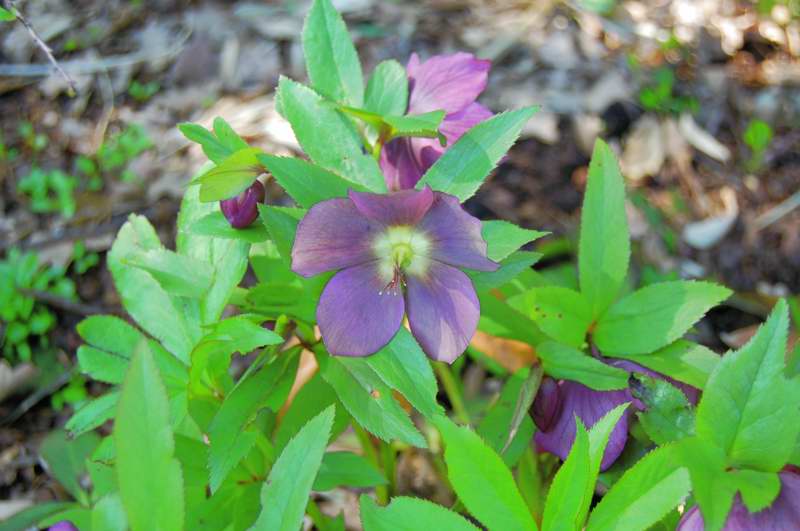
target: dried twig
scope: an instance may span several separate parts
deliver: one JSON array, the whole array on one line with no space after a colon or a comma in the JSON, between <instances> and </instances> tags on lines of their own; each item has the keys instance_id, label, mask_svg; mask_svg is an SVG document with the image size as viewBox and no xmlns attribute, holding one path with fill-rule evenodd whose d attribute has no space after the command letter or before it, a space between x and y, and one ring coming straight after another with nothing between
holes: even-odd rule
<instances>
[{"instance_id":1,"label":"dried twig","mask_svg":"<svg viewBox=\"0 0 800 531\"><path fill-rule=\"evenodd\" d=\"M102 306L90 305L73 301L55 294L43 291L26 289L20 289L19 291L22 295L33 298L52 307L80 315L84 315L88 316L93 315L111 313L109 310Z\"/></svg>"},{"instance_id":2,"label":"dried twig","mask_svg":"<svg viewBox=\"0 0 800 531\"><path fill-rule=\"evenodd\" d=\"M74 97L77 91L75 82L62 68L54 56L50 47L40 38L38 34L16 6L14 0L3 0L7 9L16 16L17 20L25 27L34 42L46 55L49 61L58 73L62 76L69 86L69 95Z\"/></svg>"},{"instance_id":3,"label":"dried twig","mask_svg":"<svg viewBox=\"0 0 800 531\"><path fill-rule=\"evenodd\" d=\"M776 222L800 206L800 190L773 208L757 217L754 222L755 229L759 231L764 229Z\"/></svg>"}]
</instances>

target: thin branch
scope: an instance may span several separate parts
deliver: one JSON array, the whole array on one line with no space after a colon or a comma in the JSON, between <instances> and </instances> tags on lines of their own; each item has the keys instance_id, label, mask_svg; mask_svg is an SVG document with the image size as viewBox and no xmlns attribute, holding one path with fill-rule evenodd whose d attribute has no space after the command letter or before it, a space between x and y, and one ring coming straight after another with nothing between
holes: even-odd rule
<instances>
[{"instance_id":1,"label":"thin branch","mask_svg":"<svg viewBox=\"0 0 800 531\"><path fill-rule=\"evenodd\" d=\"M69 86L69 94L72 98L76 95L77 89L75 82L62 68L54 56L50 47L45 43L16 6L14 0L5 0L6 4L11 12L15 15L17 19L27 30L35 44L45 53L48 59L58 73L62 76Z\"/></svg>"},{"instance_id":2,"label":"thin branch","mask_svg":"<svg viewBox=\"0 0 800 531\"><path fill-rule=\"evenodd\" d=\"M20 289L19 291L22 295L33 298L52 307L76 314L89 316L98 314L113 313L108 309L102 306L90 305L68 299L52 293L43 291L26 289Z\"/></svg>"}]
</instances>

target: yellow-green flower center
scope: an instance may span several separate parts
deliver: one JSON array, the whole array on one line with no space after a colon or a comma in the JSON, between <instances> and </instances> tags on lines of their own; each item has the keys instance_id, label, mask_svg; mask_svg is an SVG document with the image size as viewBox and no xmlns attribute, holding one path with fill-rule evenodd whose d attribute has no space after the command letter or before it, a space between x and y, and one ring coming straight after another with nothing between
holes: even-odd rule
<instances>
[{"instance_id":1,"label":"yellow-green flower center","mask_svg":"<svg viewBox=\"0 0 800 531\"><path fill-rule=\"evenodd\" d=\"M386 231L376 238L373 244L373 250L379 262L379 272L388 283L397 278L398 272L416 275L423 275L427 269L431 244L430 239L422 232L408 226L394 226L386 229Z\"/></svg>"}]
</instances>

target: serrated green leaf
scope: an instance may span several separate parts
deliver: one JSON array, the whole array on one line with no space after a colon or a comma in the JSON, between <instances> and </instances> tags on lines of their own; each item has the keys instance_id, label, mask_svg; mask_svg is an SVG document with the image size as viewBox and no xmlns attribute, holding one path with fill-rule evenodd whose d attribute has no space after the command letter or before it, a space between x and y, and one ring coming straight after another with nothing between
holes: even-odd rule
<instances>
[{"instance_id":1,"label":"serrated green leaf","mask_svg":"<svg viewBox=\"0 0 800 531\"><path fill-rule=\"evenodd\" d=\"M311 488L322 461L324 451L328 443L335 412L335 407L331 406L307 423L288 444L274 464L263 486L261 493L262 510L252 530L275 531L295 531L300 528Z\"/></svg>"},{"instance_id":2,"label":"serrated green leaf","mask_svg":"<svg viewBox=\"0 0 800 531\"><path fill-rule=\"evenodd\" d=\"M234 153L242 149L248 148L249 146L233 129L223 118L218 116L213 120L213 131L220 143L227 148L230 154Z\"/></svg>"},{"instance_id":3,"label":"serrated green leaf","mask_svg":"<svg viewBox=\"0 0 800 531\"><path fill-rule=\"evenodd\" d=\"M676 458L672 447L666 446L652 451L624 474L606 494L592 512L586 527L587 531L611 531L619 529L634 531L648 529L682 501L688 493L691 485L688 470L682 467L676 467Z\"/></svg>"},{"instance_id":4,"label":"serrated green leaf","mask_svg":"<svg viewBox=\"0 0 800 531\"><path fill-rule=\"evenodd\" d=\"M283 188L301 207L308 208L319 202L338 197L347 197L348 190L353 189L357 191L365 190L361 186L346 180L334 173L303 159L262 154L258 158Z\"/></svg>"},{"instance_id":5,"label":"serrated green leaf","mask_svg":"<svg viewBox=\"0 0 800 531\"><path fill-rule=\"evenodd\" d=\"M386 484L387 480L378 469L362 456L349 452L329 452L324 454L320 468L312 487L316 491L325 491L341 486L360 488L372 487Z\"/></svg>"},{"instance_id":6,"label":"serrated green leaf","mask_svg":"<svg viewBox=\"0 0 800 531\"><path fill-rule=\"evenodd\" d=\"M642 411L636 413L641 426L654 443L661 445L694 435L694 413L684 393L663 379L651 377L639 374L632 374L630 382L633 397L641 401L646 408Z\"/></svg>"},{"instance_id":7,"label":"serrated green leaf","mask_svg":"<svg viewBox=\"0 0 800 531\"><path fill-rule=\"evenodd\" d=\"M592 307L594 318L601 316L618 295L627 273L630 254L630 239L625 210L625 186L615 157L611 149L603 141L598 139L595 144L589 169L588 178L581 217L581 224L578 259L581 292L585 295Z\"/></svg>"},{"instance_id":8,"label":"serrated green leaf","mask_svg":"<svg viewBox=\"0 0 800 531\"><path fill-rule=\"evenodd\" d=\"M336 173L343 178L363 186L370 191L381 193L386 191L386 184L378 164L373 157L364 154L361 140L351 121L331 106L325 103L319 95L310 89L285 77L279 81L279 96L284 114L290 123L298 141L311 160L320 166Z\"/></svg>"},{"instance_id":9,"label":"serrated green leaf","mask_svg":"<svg viewBox=\"0 0 800 531\"><path fill-rule=\"evenodd\" d=\"M225 239L240 240L249 243L260 243L266 241L269 237L265 228L262 224L254 223L248 227L239 229L232 227L221 211L217 211L208 214L192 225L189 229L192 233L199 235Z\"/></svg>"},{"instance_id":10,"label":"serrated green leaf","mask_svg":"<svg viewBox=\"0 0 800 531\"><path fill-rule=\"evenodd\" d=\"M590 451L588 433L579 418L575 417L577 429L575 438L567 458L559 469L549 489L542 520L542 530L563 529L579 530L583 523L580 519L580 507L586 504L585 500L590 473Z\"/></svg>"},{"instance_id":11,"label":"serrated green leaf","mask_svg":"<svg viewBox=\"0 0 800 531\"><path fill-rule=\"evenodd\" d=\"M93 315L78 323L76 329L81 338L89 344L112 354L129 359L137 345L144 337L142 333L121 318L111 315Z\"/></svg>"},{"instance_id":12,"label":"serrated green leaf","mask_svg":"<svg viewBox=\"0 0 800 531\"><path fill-rule=\"evenodd\" d=\"M335 9L330 0L315 0L306 18L302 35L302 42L308 76L314 89L331 100L359 107L363 104L364 89L361 65L355 48L351 41L347 28L341 16Z\"/></svg>"},{"instance_id":13,"label":"serrated green leaf","mask_svg":"<svg viewBox=\"0 0 800 531\"><path fill-rule=\"evenodd\" d=\"M378 64L374 70L367 85L364 104L365 109L379 115L401 115L407 111L408 91L408 78L404 67L398 62L394 60L386 60Z\"/></svg>"},{"instance_id":14,"label":"serrated green leaf","mask_svg":"<svg viewBox=\"0 0 800 531\"><path fill-rule=\"evenodd\" d=\"M790 380L784 376L786 346L789 320L787 305L782 299L775 307L769 318L752 339L738 351L724 355L707 384L697 411L697 436L715 444L726 454L730 465L770 472L778 471L789 461L800 432L800 385L796 379Z\"/></svg>"},{"instance_id":15,"label":"serrated green leaf","mask_svg":"<svg viewBox=\"0 0 800 531\"><path fill-rule=\"evenodd\" d=\"M524 125L539 108L528 107L519 110L500 113L474 126L456 142L430 167L417 184L417 190L429 185L434 190L455 195L463 202L474 194L499 161L517 139Z\"/></svg>"},{"instance_id":16,"label":"serrated green leaf","mask_svg":"<svg viewBox=\"0 0 800 531\"><path fill-rule=\"evenodd\" d=\"M426 500L409 497L395 497L387 507L379 507L372 498L363 494L360 499L360 511L361 521L365 531L415 531L422 529L456 531L478 531L478 528L461 516L441 506Z\"/></svg>"},{"instance_id":17,"label":"serrated green leaf","mask_svg":"<svg viewBox=\"0 0 800 531\"><path fill-rule=\"evenodd\" d=\"M250 187L259 175L263 173L263 169L257 157L262 152L260 149L247 147L234 152L217 165L193 180L191 184L199 184L200 188L199 197L201 202L213 202L228 199L236 196Z\"/></svg>"},{"instance_id":18,"label":"serrated green leaf","mask_svg":"<svg viewBox=\"0 0 800 531\"><path fill-rule=\"evenodd\" d=\"M115 411L119 396L118 392L110 392L88 402L75 412L64 427L69 431L71 436L76 437L93 429L103 424L113 416Z\"/></svg>"},{"instance_id":19,"label":"serrated green leaf","mask_svg":"<svg viewBox=\"0 0 800 531\"><path fill-rule=\"evenodd\" d=\"M97 446L101 438L94 433L86 433L74 439L68 438L67 432L59 429L50 433L43 441L39 449L39 454L47 465L49 473L77 500L86 506L89 501L88 493L80 486L80 479L86 470L85 462Z\"/></svg>"},{"instance_id":20,"label":"serrated green leaf","mask_svg":"<svg viewBox=\"0 0 800 531\"><path fill-rule=\"evenodd\" d=\"M579 292L566 288L555 286L547 286L532 289L508 299L510 305L526 315L537 324L540 329L553 340L579 349L585 342L585 337L592 320L592 309L587 299Z\"/></svg>"},{"instance_id":21,"label":"serrated green leaf","mask_svg":"<svg viewBox=\"0 0 800 531\"><path fill-rule=\"evenodd\" d=\"M184 493L181 466L174 456L174 442L169 420L169 406L167 394L155 364L146 343L140 343L133 357L121 391L113 435L116 449L116 472L122 501L132 530L167 530L182 529L184 520Z\"/></svg>"},{"instance_id":22,"label":"serrated green leaf","mask_svg":"<svg viewBox=\"0 0 800 531\"><path fill-rule=\"evenodd\" d=\"M199 144L208 158L216 164L220 164L228 157L239 150L248 147L247 143L238 136L222 118L216 117L213 123L214 131L212 132L197 124L191 123L184 123L178 124L178 128L185 137L191 141Z\"/></svg>"},{"instance_id":23,"label":"serrated green leaf","mask_svg":"<svg viewBox=\"0 0 800 531\"><path fill-rule=\"evenodd\" d=\"M682 336L711 308L727 298L732 292L728 289L712 283L695 281L673 281L649 285L625 297L613 305L598 321L592 337L595 343L602 353L612 355L616 353L637 354L644 354L655 351L668 345Z\"/></svg>"},{"instance_id":24,"label":"serrated green leaf","mask_svg":"<svg viewBox=\"0 0 800 531\"><path fill-rule=\"evenodd\" d=\"M129 362L128 358L114 354L88 346L83 345L78 348L77 353L78 362L81 372L95 380L113 384L121 383L127 370Z\"/></svg>"},{"instance_id":25,"label":"serrated green leaf","mask_svg":"<svg viewBox=\"0 0 800 531\"><path fill-rule=\"evenodd\" d=\"M781 489L781 482L778 473L774 472L763 472L745 469L743 470L736 470L728 472L728 476L741 492L742 501L750 513L755 513L763 510L770 506L779 494Z\"/></svg>"},{"instance_id":26,"label":"serrated green leaf","mask_svg":"<svg viewBox=\"0 0 800 531\"><path fill-rule=\"evenodd\" d=\"M53 515L62 513L78 504L63 502L45 502L36 504L12 515L1 522L4 530L13 531L19 531L31 529L37 529L39 523Z\"/></svg>"},{"instance_id":27,"label":"serrated green leaf","mask_svg":"<svg viewBox=\"0 0 800 531\"><path fill-rule=\"evenodd\" d=\"M118 493L114 493L105 496L99 500L92 508L91 524L91 529L96 530L104 530L125 529L128 527L124 508Z\"/></svg>"},{"instance_id":28,"label":"serrated green leaf","mask_svg":"<svg viewBox=\"0 0 800 531\"><path fill-rule=\"evenodd\" d=\"M299 221L305 215L305 210L293 208L259 205L259 211L260 217L266 227L280 255L287 267L291 266L291 251Z\"/></svg>"},{"instance_id":29,"label":"serrated green leaf","mask_svg":"<svg viewBox=\"0 0 800 531\"><path fill-rule=\"evenodd\" d=\"M495 271L467 271L472 281L476 291L485 291L503 286L512 281L525 271L529 271L532 266L542 257L541 253L525 251L516 251L500 262L500 268Z\"/></svg>"},{"instance_id":30,"label":"serrated green leaf","mask_svg":"<svg viewBox=\"0 0 800 531\"><path fill-rule=\"evenodd\" d=\"M169 293L179 296L199 299L203 297L211 286L214 273L212 267L206 263L191 258L165 249L153 249L145 251L137 251L130 254L123 260L123 264L131 266L145 271L158 281L162 288Z\"/></svg>"},{"instance_id":31,"label":"serrated green leaf","mask_svg":"<svg viewBox=\"0 0 800 531\"><path fill-rule=\"evenodd\" d=\"M445 116L445 111L439 110L421 114L403 115L383 115L383 121L390 127L390 138L405 137L415 137L438 138L443 145L447 142L443 134L439 132L439 127Z\"/></svg>"},{"instance_id":32,"label":"serrated green leaf","mask_svg":"<svg viewBox=\"0 0 800 531\"><path fill-rule=\"evenodd\" d=\"M444 455L448 471L448 477L457 495L469 512L491 531L536 530L537 526L517 488L511 473L502 460L476 433L465 427L459 427L444 416L436 418L434 422L441 434L446 446Z\"/></svg>"},{"instance_id":33,"label":"serrated green leaf","mask_svg":"<svg viewBox=\"0 0 800 531\"><path fill-rule=\"evenodd\" d=\"M733 503L737 487L729 478L726 469L725 456L721 449L709 442L695 436L686 438L673 445L675 453L675 464L683 465L689 470L693 496L699 505L704 519L704 526L707 531L718 531L722 529Z\"/></svg>"},{"instance_id":34,"label":"serrated green leaf","mask_svg":"<svg viewBox=\"0 0 800 531\"><path fill-rule=\"evenodd\" d=\"M544 236L548 233L523 228L509 222L501 220L491 220L487 221L482 221L482 234L483 238L487 243L487 255L489 259L496 261L501 261L510 255L524 245Z\"/></svg>"},{"instance_id":35,"label":"serrated green leaf","mask_svg":"<svg viewBox=\"0 0 800 531\"><path fill-rule=\"evenodd\" d=\"M704 388L709 377L719 362L720 356L704 346L685 340L681 339L661 349L647 354L635 355L623 353L612 354L613 357L626 359L676 380L700 389Z\"/></svg>"},{"instance_id":36,"label":"serrated green leaf","mask_svg":"<svg viewBox=\"0 0 800 531\"><path fill-rule=\"evenodd\" d=\"M569 379L580 383L595 390L604 391L628 388L628 373L622 369L608 365L572 347L551 341L547 341L538 345L536 349L537 354L542 361L545 373L556 379Z\"/></svg>"}]
</instances>

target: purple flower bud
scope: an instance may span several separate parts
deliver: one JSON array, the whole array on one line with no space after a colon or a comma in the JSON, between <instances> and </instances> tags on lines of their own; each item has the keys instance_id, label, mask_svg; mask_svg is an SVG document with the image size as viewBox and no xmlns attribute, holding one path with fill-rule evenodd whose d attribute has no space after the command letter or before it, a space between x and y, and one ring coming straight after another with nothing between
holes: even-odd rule
<instances>
[{"instance_id":1,"label":"purple flower bud","mask_svg":"<svg viewBox=\"0 0 800 531\"><path fill-rule=\"evenodd\" d=\"M562 405L562 401L560 400L558 383L553 379L549 377L544 377L541 383L536 397L531 407L530 412L537 427L543 432L549 431L555 423L559 415Z\"/></svg>"},{"instance_id":2,"label":"purple flower bud","mask_svg":"<svg viewBox=\"0 0 800 531\"><path fill-rule=\"evenodd\" d=\"M232 227L241 229L249 226L258 217L258 210L257 205L264 202L265 196L265 190L260 181L256 180L250 187L236 197L229 199L220 202L220 208Z\"/></svg>"},{"instance_id":3,"label":"purple flower bud","mask_svg":"<svg viewBox=\"0 0 800 531\"><path fill-rule=\"evenodd\" d=\"M56 523L49 527L47 531L79 531L77 527L71 522L67 520L63 520Z\"/></svg>"}]
</instances>

